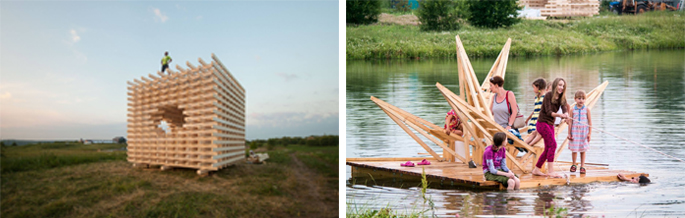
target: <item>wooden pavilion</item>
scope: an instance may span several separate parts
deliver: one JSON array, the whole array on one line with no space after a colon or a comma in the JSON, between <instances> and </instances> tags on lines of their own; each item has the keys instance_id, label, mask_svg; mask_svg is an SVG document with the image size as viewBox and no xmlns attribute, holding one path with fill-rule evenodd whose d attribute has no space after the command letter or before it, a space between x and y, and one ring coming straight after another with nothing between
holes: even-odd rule
<instances>
[{"instance_id":1,"label":"wooden pavilion","mask_svg":"<svg viewBox=\"0 0 685 218\"><path fill-rule=\"evenodd\" d=\"M161 166L162 170L177 167L198 169L197 174L205 174L245 160L245 90L223 65L216 56L212 54L213 61L207 63L199 59L200 66L195 66L186 61L187 70L176 65L177 71L167 69L168 74L161 72L128 82L128 143L127 160L137 166ZM159 126L164 123L168 126L167 130Z\"/></svg>"}]
</instances>

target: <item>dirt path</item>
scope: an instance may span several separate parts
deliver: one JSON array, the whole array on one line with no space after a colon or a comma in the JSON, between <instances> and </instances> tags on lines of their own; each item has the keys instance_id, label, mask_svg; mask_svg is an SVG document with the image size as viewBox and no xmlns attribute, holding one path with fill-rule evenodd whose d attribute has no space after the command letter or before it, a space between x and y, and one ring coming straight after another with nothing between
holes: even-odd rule
<instances>
[{"instance_id":1,"label":"dirt path","mask_svg":"<svg viewBox=\"0 0 685 218\"><path fill-rule=\"evenodd\" d=\"M378 18L378 23L381 24L388 24L409 25L415 25L415 26L420 24L419 20L417 16L412 14L400 15L394 15L385 13L381 13L381 14Z\"/></svg>"},{"instance_id":2,"label":"dirt path","mask_svg":"<svg viewBox=\"0 0 685 218\"><path fill-rule=\"evenodd\" d=\"M317 174L298 159L295 153L290 154L295 166L293 171L297 179L297 183L304 186L309 186L307 187L303 187L302 192L299 192L297 198L301 200L306 207L311 208L312 214L303 214L307 217L338 217L338 206L337 201L332 202L326 200L325 192L323 196L321 191L326 189L325 185L327 181L322 176ZM331 196L336 200L339 196Z\"/></svg>"}]
</instances>

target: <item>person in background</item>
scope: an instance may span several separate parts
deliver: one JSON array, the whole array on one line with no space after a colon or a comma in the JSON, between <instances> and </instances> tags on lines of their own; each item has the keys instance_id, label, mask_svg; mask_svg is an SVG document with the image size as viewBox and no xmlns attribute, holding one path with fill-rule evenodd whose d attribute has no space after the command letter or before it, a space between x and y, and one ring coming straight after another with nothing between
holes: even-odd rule
<instances>
[{"instance_id":1,"label":"person in background","mask_svg":"<svg viewBox=\"0 0 685 218\"><path fill-rule=\"evenodd\" d=\"M449 135L453 133L459 136L463 136L463 130L461 125L461 121L460 119L453 109L451 109L447 114L445 120L445 126L444 126L446 134Z\"/></svg>"},{"instance_id":2,"label":"person in background","mask_svg":"<svg viewBox=\"0 0 685 218\"><path fill-rule=\"evenodd\" d=\"M619 180L623 181L627 181L633 183L646 184L651 182L651 180L646 177L647 176L641 175L638 177L631 177L630 179L619 173L617 176Z\"/></svg>"},{"instance_id":3,"label":"person in background","mask_svg":"<svg viewBox=\"0 0 685 218\"><path fill-rule=\"evenodd\" d=\"M536 130L536 126L543 99L544 99L545 88L547 87L546 82L543 78L538 78L533 82L532 86L535 93L534 104L534 109L530 116L527 118L528 128L528 132L529 136L526 138L525 142L530 145L534 145L542 138Z\"/></svg>"},{"instance_id":4,"label":"person in background","mask_svg":"<svg viewBox=\"0 0 685 218\"><path fill-rule=\"evenodd\" d=\"M167 50L164 54L166 55L162 58L161 62L162 66L161 71L163 74L167 68L168 69L169 64L172 60L172 58L168 55L169 53Z\"/></svg>"}]
</instances>

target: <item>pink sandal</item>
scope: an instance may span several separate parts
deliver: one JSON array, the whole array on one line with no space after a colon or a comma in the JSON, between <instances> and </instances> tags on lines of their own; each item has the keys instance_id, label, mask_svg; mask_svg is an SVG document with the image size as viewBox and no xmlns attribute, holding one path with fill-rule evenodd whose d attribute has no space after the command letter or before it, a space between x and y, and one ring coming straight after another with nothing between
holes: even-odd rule
<instances>
[{"instance_id":1,"label":"pink sandal","mask_svg":"<svg viewBox=\"0 0 685 218\"><path fill-rule=\"evenodd\" d=\"M430 165L430 162L425 159L424 159L420 162L416 164L418 165Z\"/></svg>"},{"instance_id":2,"label":"pink sandal","mask_svg":"<svg viewBox=\"0 0 685 218\"><path fill-rule=\"evenodd\" d=\"M408 167L414 167L414 163L410 162L412 161L408 161L405 163L400 164L401 166Z\"/></svg>"}]
</instances>

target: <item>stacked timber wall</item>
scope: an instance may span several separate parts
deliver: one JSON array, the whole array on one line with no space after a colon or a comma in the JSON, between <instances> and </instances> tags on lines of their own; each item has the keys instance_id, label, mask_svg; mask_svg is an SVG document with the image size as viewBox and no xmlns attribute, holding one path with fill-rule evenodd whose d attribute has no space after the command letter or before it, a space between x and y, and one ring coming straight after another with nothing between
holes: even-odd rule
<instances>
[{"instance_id":1,"label":"stacked timber wall","mask_svg":"<svg viewBox=\"0 0 685 218\"><path fill-rule=\"evenodd\" d=\"M562 17L585 16L591 17L591 16L599 14L599 1L595 0L520 0L520 4L528 7L534 9L539 9L541 13L541 16L550 17Z\"/></svg>"},{"instance_id":2,"label":"stacked timber wall","mask_svg":"<svg viewBox=\"0 0 685 218\"><path fill-rule=\"evenodd\" d=\"M245 160L245 90L212 53L213 62L207 63L199 58L200 65L196 67L187 62L188 70L175 65L178 71L168 69L166 74L160 72L128 82L128 143L127 160L137 165L158 165L164 167L181 167L198 169L198 173L217 170ZM164 123L169 127L165 130L161 127Z\"/></svg>"}]
</instances>

